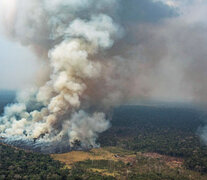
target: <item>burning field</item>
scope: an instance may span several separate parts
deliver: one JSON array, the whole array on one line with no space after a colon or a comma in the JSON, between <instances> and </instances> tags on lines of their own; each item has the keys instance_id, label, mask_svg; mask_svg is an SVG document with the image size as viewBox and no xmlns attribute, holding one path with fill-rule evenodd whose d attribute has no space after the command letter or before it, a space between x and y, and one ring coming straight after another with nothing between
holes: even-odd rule
<instances>
[{"instance_id":1,"label":"burning field","mask_svg":"<svg viewBox=\"0 0 207 180\"><path fill-rule=\"evenodd\" d=\"M99 1L91 0L1 0L0 9L5 34L10 39L28 47L38 58L39 67L34 85L31 89L24 89L18 93L15 103L6 106L3 114L0 118L0 135L6 143L43 152L63 152L75 149L89 149L93 147L99 147L97 140L99 134L107 130L110 126L111 113L113 108L122 104L135 103L143 99L162 99L195 101L201 103L206 102L207 93L206 67L207 27L204 18L206 13L205 9L207 5L202 1L192 1L191 5L179 2L169 2L150 0L131 1L117 0L103 0ZM202 140L206 141L206 128L204 127L200 132ZM191 18L191 11L195 15Z\"/></svg>"}]
</instances>

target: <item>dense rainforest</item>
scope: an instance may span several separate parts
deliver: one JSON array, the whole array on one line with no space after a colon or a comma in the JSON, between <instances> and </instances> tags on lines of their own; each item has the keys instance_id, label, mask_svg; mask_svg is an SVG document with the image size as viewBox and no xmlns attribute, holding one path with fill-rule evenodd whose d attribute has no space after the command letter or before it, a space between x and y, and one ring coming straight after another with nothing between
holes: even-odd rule
<instances>
[{"instance_id":1,"label":"dense rainforest","mask_svg":"<svg viewBox=\"0 0 207 180\"><path fill-rule=\"evenodd\" d=\"M206 112L197 108L188 107L188 108L182 106L178 107L174 106L173 107L169 106L122 106L114 110L112 121L112 127L101 135L99 139L101 146L116 146L135 151L148 152L155 152L166 155L178 157L181 157L185 159L185 166L190 169L202 172L207 172L207 147L200 137L200 131L205 124L205 121L207 118Z\"/></svg>"},{"instance_id":2,"label":"dense rainforest","mask_svg":"<svg viewBox=\"0 0 207 180\"><path fill-rule=\"evenodd\" d=\"M179 105L180 106L163 104L161 105L126 105L115 108L111 117L111 127L105 132L100 135L97 141L104 150L104 152L111 153L113 158L111 159L96 159L92 160L88 159L80 162L75 162L69 167L67 163L54 160L55 156L27 151L3 144L0 144L0 179L75 179L125 179L205 179L207 176L207 147L200 137L201 129L205 124L207 117L207 113L199 108L191 106ZM14 101L15 94L11 92L0 93L0 112L2 115L4 106ZM181 166L168 167L168 161L161 161L167 157L171 158L180 158ZM155 158L148 157L148 153L156 153L162 155ZM93 152L88 152L91 156L95 156ZM102 154L102 149L99 153Z\"/></svg>"}]
</instances>

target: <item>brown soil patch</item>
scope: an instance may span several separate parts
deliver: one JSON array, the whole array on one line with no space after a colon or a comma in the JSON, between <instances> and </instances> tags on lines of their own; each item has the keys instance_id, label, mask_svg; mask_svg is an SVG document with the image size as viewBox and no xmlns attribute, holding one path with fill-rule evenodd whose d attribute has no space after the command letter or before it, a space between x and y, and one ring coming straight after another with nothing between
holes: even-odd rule
<instances>
[{"instance_id":1,"label":"brown soil patch","mask_svg":"<svg viewBox=\"0 0 207 180\"><path fill-rule=\"evenodd\" d=\"M85 151L73 151L68 153L60 154L54 154L50 155L56 160L58 160L65 163L67 165L71 165L77 162L88 160L112 160L116 161L117 159L113 156L115 155L101 148L99 149L92 149L92 150L87 152Z\"/></svg>"},{"instance_id":2,"label":"brown soil patch","mask_svg":"<svg viewBox=\"0 0 207 180\"><path fill-rule=\"evenodd\" d=\"M180 158L174 157L163 155L156 153L144 153L143 156L146 157L159 159L165 162L169 167L174 168L180 167L184 164L183 163L184 160Z\"/></svg>"}]
</instances>

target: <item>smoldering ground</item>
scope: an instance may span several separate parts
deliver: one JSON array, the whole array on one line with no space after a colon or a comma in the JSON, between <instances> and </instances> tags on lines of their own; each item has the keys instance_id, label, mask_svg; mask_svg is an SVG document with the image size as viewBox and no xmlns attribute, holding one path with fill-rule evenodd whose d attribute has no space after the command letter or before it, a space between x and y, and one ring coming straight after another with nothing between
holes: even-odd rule
<instances>
[{"instance_id":1,"label":"smoldering ground","mask_svg":"<svg viewBox=\"0 0 207 180\"><path fill-rule=\"evenodd\" d=\"M23 0L3 0L1 4L2 10L2 19L8 37L28 47L41 59L47 64L47 74L38 79L40 86L36 85L32 90L24 90L17 98L17 103L8 106L0 120L0 126L1 136L6 138L7 143L24 142L33 148L39 148L43 151L49 148L51 152L58 147L65 148L74 146L74 142L79 142L82 148L97 146L96 141L98 134L109 128L110 123L106 117L107 112L115 106L128 102L132 99L149 98L154 98L175 100L206 101L206 70L207 64L206 58L207 32L205 19L207 4L203 1L190 1L183 4L176 0L176 5L168 2L147 0L133 0L129 1L119 0L103 0L99 1L89 0L56 0L52 1L46 0L27 1Z\"/></svg>"}]
</instances>

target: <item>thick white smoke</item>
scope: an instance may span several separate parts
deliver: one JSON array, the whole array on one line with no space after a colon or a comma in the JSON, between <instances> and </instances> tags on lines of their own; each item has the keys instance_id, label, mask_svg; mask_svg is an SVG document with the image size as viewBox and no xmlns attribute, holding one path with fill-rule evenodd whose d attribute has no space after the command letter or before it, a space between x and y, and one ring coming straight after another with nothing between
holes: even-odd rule
<instances>
[{"instance_id":1,"label":"thick white smoke","mask_svg":"<svg viewBox=\"0 0 207 180\"><path fill-rule=\"evenodd\" d=\"M11 1L3 0L1 4L4 8L3 16L4 24L8 31L9 36L34 49L38 56L46 57L47 53L50 69L49 79L43 86L38 89L24 93L18 97L18 103L9 106L5 108L4 116L0 118L1 123L0 128L1 136L14 139L41 139L41 143L48 142L60 142L67 139L69 145L73 147L73 142L77 140L81 142L82 147L96 146L96 142L97 134L103 132L109 127L109 123L106 118L103 112L91 106L90 102L94 102L93 91L100 91L99 87L95 86L97 82L101 83L105 77L103 76L104 72L103 62L98 58L98 54L103 52L111 47L117 39L121 38L122 30L109 15L112 11L109 6L116 6L117 0L110 1L104 0L97 2L93 0L57 0L53 1L45 0L13 0ZM109 105L104 104L103 110ZM96 102L97 104L102 102Z\"/></svg>"},{"instance_id":2,"label":"thick white smoke","mask_svg":"<svg viewBox=\"0 0 207 180\"><path fill-rule=\"evenodd\" d=\"M5 108L4 116L0 118L0 135L13 142L20 140L28 143L35 139L35 148L44 146L45 151L50 150L51 143L55 147L73 146L76 141L81 142L82 147L96 146L95 142L98 134L106 130L110 125L105 114L112 107L131 100L135 102L137 98L150 97L178 100L189 100L206 101L207 84L206 75L207 38L206 13L207 5L204 0L192 1L171 0L167 1L161 0L98 0L0 0L1 17L4 23L5 31L8 36L33 50L40 59L44 59L44 63L48 66L37 81L42 85L31 90L22 92L17 98L17 103Z\"/></svg>"}]
</instances>

